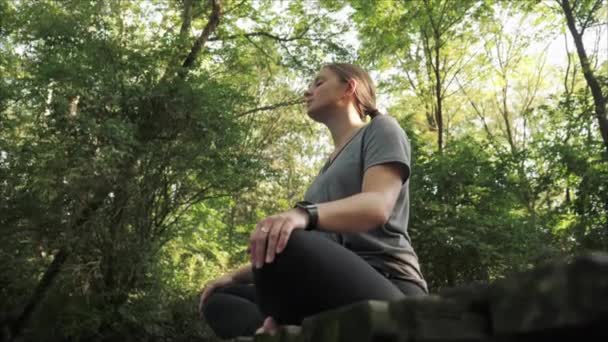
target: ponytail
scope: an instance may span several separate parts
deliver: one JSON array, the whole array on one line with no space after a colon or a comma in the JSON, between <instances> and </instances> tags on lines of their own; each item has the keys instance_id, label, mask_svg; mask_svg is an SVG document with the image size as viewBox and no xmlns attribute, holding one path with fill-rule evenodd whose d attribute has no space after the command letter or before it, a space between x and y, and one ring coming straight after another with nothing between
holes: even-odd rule
<instances>
[{"instance_id":1,"label":"ponytail","mask_svg":"<svg viewBox=\"0 0 608 342\"><path fill-rule=\"evenodd\" d=\"M370 117L372 119L379 115L383 115L382 114L378 109L372 108L374 109L367 110L365 111L365 115Z\"/></svg>"}]
</instances>

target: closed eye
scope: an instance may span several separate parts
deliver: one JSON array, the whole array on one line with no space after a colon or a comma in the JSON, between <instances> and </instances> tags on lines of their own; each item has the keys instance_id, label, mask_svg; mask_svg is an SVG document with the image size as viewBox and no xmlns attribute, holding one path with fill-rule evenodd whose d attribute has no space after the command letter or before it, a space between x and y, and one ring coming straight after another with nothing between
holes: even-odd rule
<instances>
[{"instance_id":1,"label":"closed eye","mask_svg":"<svg viewBox=\"0 0 608 342\"><path fill-rule=\"evenodd\" d=\"M312 87L317 87L324 83L325 79L323 77L317 76L319 77L315 77L315 79L310 83Z\"/></svg>"}]
</instances>

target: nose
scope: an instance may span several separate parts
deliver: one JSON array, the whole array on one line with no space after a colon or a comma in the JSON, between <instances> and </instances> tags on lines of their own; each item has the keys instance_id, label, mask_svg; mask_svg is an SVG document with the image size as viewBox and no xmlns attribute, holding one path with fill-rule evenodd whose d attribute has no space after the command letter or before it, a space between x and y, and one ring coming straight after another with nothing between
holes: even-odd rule
<instances>
[{"instance_id":1,"label":"nose","mask_svg":"<svg viewBox=\"0 0 608 342\"><path fill-rule=\"evenodd\" d=\"M305 90L303 96L304 94L304 98L307 99L312 96L312 93L310 92L310 88L309 88Z\"/></svg>"}]
</instances>

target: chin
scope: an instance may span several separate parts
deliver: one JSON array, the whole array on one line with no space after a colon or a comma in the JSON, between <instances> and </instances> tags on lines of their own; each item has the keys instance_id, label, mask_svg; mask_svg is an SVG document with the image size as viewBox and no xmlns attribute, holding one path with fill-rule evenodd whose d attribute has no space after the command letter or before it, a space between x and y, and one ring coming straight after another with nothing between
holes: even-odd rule
<instances>
[{"instance_id":1,"label":"chin","mask_svg":"<svg viewBox=\"0 0 608 342\"><path fill-rule=\"evenodd\" d=\"M325 122L323 113L326 112L320 108L310 107L311 108L307 108L307 115L313 120L320 123L324 123Z\"/></svg>"},{"instance_id":2,"label":"chin","mask_svg":"<svg viewBox=\"0 0 608 342\"><path fill-rule=\"evenodd\" d=\"M315 108L309 108L308 107L307 112L308 117L315 121L320 122L318 112L313 109Z\"/></svg>"}]
</instances>

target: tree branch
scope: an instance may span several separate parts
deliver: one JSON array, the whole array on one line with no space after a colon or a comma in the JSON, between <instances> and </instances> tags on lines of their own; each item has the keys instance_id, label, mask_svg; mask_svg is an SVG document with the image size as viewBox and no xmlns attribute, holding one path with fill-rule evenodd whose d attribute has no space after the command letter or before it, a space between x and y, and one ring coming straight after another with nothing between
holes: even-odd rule
<instances>
[{"instance_id":1,"label":"tree branch","mask_svg":"<svg viewBox=\"0 0 608 342\"><path fill-rule=\"evenodd\" d=\"M482 112L478 107L477 105L469 95L464 88L458 78L456 78L456 81L460 89L467 99L477 115L481 120L483 124L486 133L492 146L498 151L495 145L496 140L494 136L491 132L487 124L485 117Z\"/></svg>"},{"instance_id":2,"label":"tree branch","mask_svg":"<svg viewBox=\"0 0 608 342\"><path fill-rule=\"evenodd\" d=\"M229 9L228 9L223 13L224 15L228 14L242 6L242 5L248 1L249 0L243 0L237 4L233 7Z\"/></svg>"},{"instance_id":3,"label":"tree branch","mask_svg":"<svg viewBox=\"0 0 608 342\"><path fill-rule=\"evenodd\" d=\"M598 10L602 3L602 0L596 0L596 1L590 10L585 20L581 26L580 33L582 35L583 35L590 22L593 17L593 13Z\"/></svg>"},{"instance_id":4,"label":"tree branch","mask_svg":"<svg viewBox=\"0 0 608 342\"><path fill-rule=\"evenodd\" d=\"M286 42L298 40L303 39L310 27L307 27L303 32L296 36L290 37L282 37L263 31L254 32L235 35L226 36L222 37L211 37L207 40L211 41L215 41L235 39L241 37L248 38L258 36L264 36L271 39L282 42Z\"/></svg>"},{"instance_id":5,"label":"tree branch","mask_svg":"<svg viewBox=\"0 0 608 342\"><path fill-rule=\"evenodd\" d=\"M250 37L245 37L247 41L251 44L263 54L269 59L272 60L274 60L274 58L260 46L250 39ZM281 64L280 59L277 62L277 64Z\"/></svg>"},{"instance_id":6,"label":"tree branch","mask_svg":"<svg viewBox=\"0 0 608 342\"><path fill-rule=\"evenodd\" d=\"M540 87L540 84L542 80L542 74L546 61L546 53L548 48L548 44L544 49L544 53L541 58L540 66L537 73L536 78L536 83L535 81L531 90L529 84L533 82L528 82L528 87L526 96L524 101L524 105L522 109L522 116L530 109L538 91Z\"/></svg>"},{"instance_id":7,"label":"tree branch","mask_svg":"<svg viewBox=\"0 0 608 342\"><path fill-rule=\"evenodd\" d=\"M219 24L221 15L221 7L220 0L210 0L212 8L211 14L209 16L208 22L207 24L195 42L189 54L184 61L181 68L188 69L192 66L204 44L208 41L210 34L216 29ZM180 76L184 75L186 71L180 71Z\"/></svg>"},{"instance_id":8,"label":"tree branch","mask_svg":"<svg viewBox=\"0 0 608 342\"><path fill-rule=\"evenodd\" d=\"M237 114L237 117L243 117L243 116L257 112L271 110L279 108L303 103L306 101L302 99L297 99L299 100L294 100L283 102L278 103L266 106L264 106L256 108Z\"/></svg>"}]
</instances>

